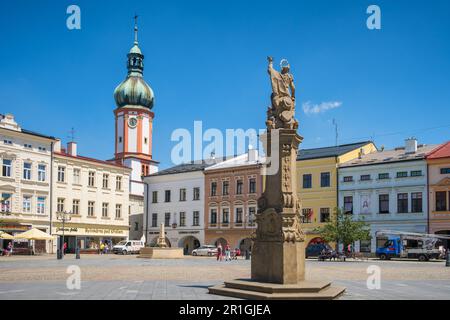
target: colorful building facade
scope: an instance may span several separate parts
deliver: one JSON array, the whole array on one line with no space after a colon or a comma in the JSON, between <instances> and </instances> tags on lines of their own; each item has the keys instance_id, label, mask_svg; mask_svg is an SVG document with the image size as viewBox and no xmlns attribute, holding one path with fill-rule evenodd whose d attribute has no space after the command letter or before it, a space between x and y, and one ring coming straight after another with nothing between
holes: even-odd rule
<instances>
[{"instance_id":1,"label":"colorful building facade","mask_svg":"<svg viewBox=\"0 0 450 320\"><path fill-rule=\"evenodd\" d=\"M450 235L450 141L443 144L428 154L427 159L428 166L429 200L429 221L428 232L437 234ZM447 240L444 245L448 248L450 244Z\"/></svg>"},{"instance_id":2,"label":"colorful building facade","mask_svg":"<svg viewBox=\"0 0 450 320\"><path fill-rule=\"evenodd\" d=\"M263 187L263 180L261 174L261 167L264 160L258 156L257 150L249 150L248 153L229 159L215 165L209 167L204 170L205 178L205 243L213 245L222 244L222 246L228 244L233 248L238 248L244 251L251 250L251 235L256 230L255 216L257 209L257 201L262 193Z\"/></svg>"},{"instance_id":3,"label":"colorful building facade","mask_svg":"<svg viewBox=\"0 0 450 320\"><path fill-rule=\"evenodd\" d=\"M298 186L297 187L299 199L301 199L303 219L303 228L306 235L306 245L323 241L315 230L319 227L323 226L330 218L334 211L338 206L338 178L337 169L339 164L358 158L358 156L376 151L375 145L370 141L365 141L357 143L348 144L331 147L308 149L299 150L297 161Z\"/></svg>"}]
</instances>

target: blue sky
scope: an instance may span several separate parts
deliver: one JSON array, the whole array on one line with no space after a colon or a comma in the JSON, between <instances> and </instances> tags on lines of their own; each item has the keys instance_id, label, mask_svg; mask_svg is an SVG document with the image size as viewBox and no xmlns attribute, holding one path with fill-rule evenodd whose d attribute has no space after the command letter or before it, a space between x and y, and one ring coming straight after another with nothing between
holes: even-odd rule
<instances>
[{"instance_id":1,"label":"blue sky","mask_svg":"<svg viewBox=\"0 0 450 320\"><path fill-rule=\"evenodd\" d=\"M269 104L270 85L266 71L266 55L273 55L276 61L286 57L290 62L297 89L297 117L300 122L299 132L304 137L303 148L333 145L335 140L331 119L336 118L339 126L339 144L369 139L388 148L402 145L404 138L414 135L423 143L439 143L450 139L450 1L377 1L352 0L330 1L201 1L5 1L0 12L0 113L13 113L24 128L59 137L66 142L71 127L75 128L80 151L83 155L106 159L113 157L114 143L113 89L126 77L125 57L133 42L133 14L140 14L139 33L140 46L145 56L145 78L156 94L153 159L161 161L161 169L171 165L170 152L175 143L170 141L171 132L178 127L193 130L194 120L203 120L203 128L264 128L266 108ZM382 15L382 30L369 30L366 26L366 8L371 4L380 5ZM81 30L67 30L66 25L66 9L72 3L81 7ZM317 114L305 114L301 106L309 101L310 106L327 102L340 102L340 106Z\"/></svg>"}]
</instances>

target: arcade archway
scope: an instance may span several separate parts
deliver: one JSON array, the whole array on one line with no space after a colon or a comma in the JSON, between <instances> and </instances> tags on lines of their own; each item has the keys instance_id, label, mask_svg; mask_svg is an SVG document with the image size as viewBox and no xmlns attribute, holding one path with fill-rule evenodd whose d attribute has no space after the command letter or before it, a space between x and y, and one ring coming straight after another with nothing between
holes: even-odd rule
<instances>
[{"instance_id":1,"label":"arcade archway","mask_svg":"<svg viewBox=\"0 0 450 320\"><path fill-rule=\"evenodd\" d=\"M192 236L188 236L181 238L178 243L178 247L181 248L183 248L183 254L186 255L190 255L194 249L200 247L200 242L196 237Z\"/></svg>"}]
</instances>

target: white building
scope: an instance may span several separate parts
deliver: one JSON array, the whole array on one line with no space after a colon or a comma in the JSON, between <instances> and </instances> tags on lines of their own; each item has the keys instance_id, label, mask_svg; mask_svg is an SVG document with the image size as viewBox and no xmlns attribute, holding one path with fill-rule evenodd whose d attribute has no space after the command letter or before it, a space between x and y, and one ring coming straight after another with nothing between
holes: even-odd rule
<instances>
[{"instance_id":1,"label":"white building","mask_svg":"<svg viewBox=\"0 0 450 320\"><path fill-rule=\"evenodd\" d=\"M66 150L62 148L59 141L55 145L53 170L54 174L53 183L53 213L54 211L52 234L63 236L63 226L62 221L58 220L58 213L63 212L71 213L71 220L64 223L64 240L68 245L68 252L74 252L77 246L82 250L98 249L101 242L110 244L114 244L129 237L129 179L131 168L112 162L104 161L79 155L77 151L77 146L75 142L69 142Z\"/></svg>"},{"instance_id":2,"label":"white building","mask_svg":"<svg viewBox=\"0 0 450 320\"><path fill-rule=\"evenodd\" d=\"M0 230L14 235L35 227L50 234L51 204L51 166L53 145L57 140L53 137L47 136L23 129L18 125L11 114L0 115L0 159L1 163L0 190L1 199L0 222ZM35 241L35 252L51 252L51 241ZM16 254L27 250L28 243L15 241L14 245ZM0 241L2 248L7 246L9 241Z\"/></svg>"},{"instance_id":3,"label":"white building","mask_svg":"<svg viewBox=\"0 0 450 320\"><path fill-rule=\"evenodd\" d=\"M161 223L165 224L166 239L169 246L174 247L180 247L185 249L185 254L190 254L192 250L205 243L204 232L204 176L203 171L207 164L203 163L200 164L184 164L173 167L145 177L144 180L146 187L145 199L146 203L146 211L144 217L144 233L146 236L146 243L149 245L155 245L159 232L159 227Z\"/></svg>"},{"instance_id":4,"label":"white building","mask_svg":"<svg viewBox=\"0 0 450 320\"><path fill-rule=\"evenodd\" d=\"M368 252L375 252L376 248L386 239L376 237L376 230L392 230L425 233L427 229L428 218L427 177L427 164L425 160L426 154L434 149L437 145L417 145L417 139L407 139L405 147L362 155L357 159L339 165L338 206L346 212L352 213L356 219L363 219L370 224L372 241L356 244L356 250Z\"/></svg>"}]
</instances>

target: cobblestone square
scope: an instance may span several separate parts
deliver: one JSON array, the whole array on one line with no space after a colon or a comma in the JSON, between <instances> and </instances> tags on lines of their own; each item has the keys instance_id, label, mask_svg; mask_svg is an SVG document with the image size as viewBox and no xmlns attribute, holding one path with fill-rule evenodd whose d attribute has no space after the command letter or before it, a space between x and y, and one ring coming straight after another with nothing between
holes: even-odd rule
<instances>
[{"instance_id":1,"label":"cobblestone square","mask_svg":"<svg viewBox=\"0 0 450 320\"><path fill-rule=\"evenodd\" d=\"M236 278L250 278L250 261L242 259L229 262L217 262L215 258L197 257L187 257L183 259L163 260L139 259L132 255L125 256L124 255L83 255L79 261L72 255L68 255L62 260L57 260L54 256L14 257L0 257L0 300L15 299L76 300L80 299L133 300L163 300L167 299L190 300L228 299L230 298L208 294L208 287ZM387 261L371 260L365 261L325 262L310 259L306 260L307 280L332 280L335 284L347 287L346 293L339 299L418 299L423 300L450 299L450 268L445 268L445 262ZM367 268L372 265L380 267L381 273L381 288L369 290L366 283L368 277ZM68 267L74 265L79 266L81 271L81 289L68 290L66 283L69 276Z\"/></svg>"}]
</instances>

